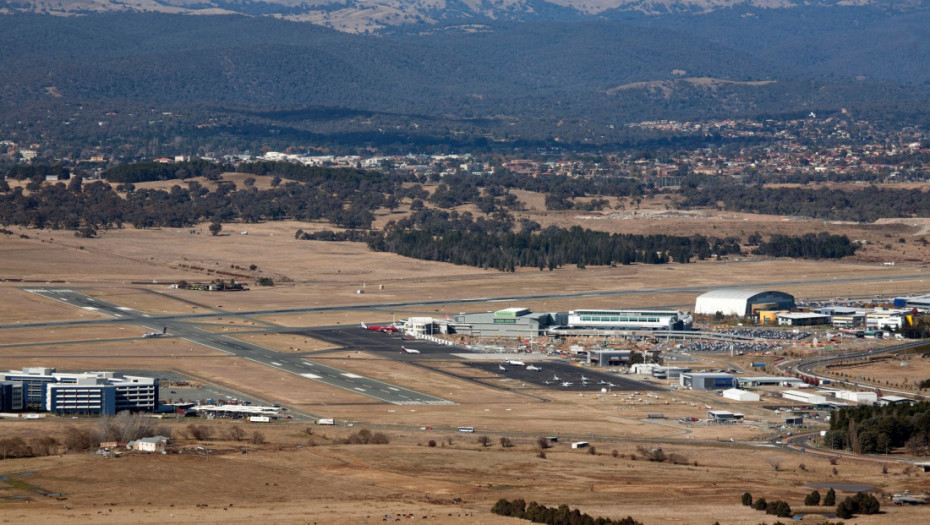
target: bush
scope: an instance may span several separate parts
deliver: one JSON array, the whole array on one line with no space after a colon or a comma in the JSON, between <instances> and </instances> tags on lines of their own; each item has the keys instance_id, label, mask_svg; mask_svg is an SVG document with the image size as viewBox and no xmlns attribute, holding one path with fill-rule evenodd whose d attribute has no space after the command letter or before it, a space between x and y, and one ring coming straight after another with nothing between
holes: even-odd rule
<instances>
[{"instance_id":1,"label":"bush","mask_svg":"<svg viewBox=\"0 0 930 525\"><path fill-rule=\"evenodd\" d=\"M819 491L815 490L806 496L804 501L804 505L809 506L816 506L820 504L821 498Z\"/></svg>"},{"instance_id":2,"label":"bush","mask_svg":"<svg viewBox=\"0 0 930 525\"><path fill-rule=\"evenodd\" d=\"M93 432L88 429L73 427L69 427L66 431L64 443L66 450L76 452L81 452L96 447L99 442Z\"/></svg>"},{"instance_id":3,"label":"bush","mask_svg":"<svg viewBox=\"0 0 930 525\"><path fill-rule=\"evenodd\" d=\"M767 503L765 499L766 498L759 498L752 505L753 509L761 511L765 511L767 508Z\"/></svg>"},{"instance_id":4,"label":"bush","mask_svg":"<svg viewBox=\"0 0 930 525\"><path fill-rule=\"evenodd\" d=\"M206 425L202 425L190 424L187 428L188 431L193 438L199 441L208 440L212 435L212 429Z\"/></svg>"},{"instance_id":5,"label":"bush","mask_svg":"<svg viewBox=\"0 0 930 525\"><path fill-rule=\"evenodd\" d=\"M822 505L827 506L832 506L836 504L835 500L836 498L836 494L834 489L830 488L823 499Z\"/></svg>"},{"instance_id":6,"label":"bush","mask_svg":"<svg viewBox=\"0 0 930 525\"><path fill-rule=\"evenodd\" d=\"M433 448L437 446L437 444L435 440L429 440L428 445L428 447Z\"/></svg>"},{"instance_id":7,"label":"bush","mask_svg":"<svg viewBox=\"0 0 930 525\"><path fill-rule=\"evenodd\" d=\"M374 433L367 429L364 429L352 434L343 440L343 444L389 444L389 438L384 434L380 432Z\"/></svg>"},{"instance_id":8,"label":"bush","mask_svg":"<svg viewBox=\"0 0 930 525\"><path fill-rule=\"evenodd\" d=\"M844 501L837 505L837 517L845 519L849 519L855 514L863 514L865 515L876 514L880 512L880 503L874 496L865 493L859 492L855 496L847 497Z\"/></svg>"},{"instance_id":9,"label":"bush","mask_svg":"<svg viewBox=\"0 0 930 525\"><path fill-rule=\"evenodd\" d=\"M741 496L741 501L742 505L747 506L752 506L753 502L752 496L750 492L746 492Z\"/></svg>"},{"instance_id":10,"label":"bush","mask_svg":"<svg viewBox=\"0 0 930 525\"><path fill-rule=\"evenodd\" d=\"M484 435L477 437L477 442L483 446L485 447L489 446L491 442L491 438L488 436Z\"/></svg>"},{"instance_id":11,"label":"bush","mask_svg":"<svg viewBox=\"0 0 930 525\"><path fill-rule=\"evenodd\" d=\"M505 448L509 448L514 446L513 443L510 438L506 437L501 437L500 439L500 443L501 447Z\"/></svg>"},{"instance_id":12,"label":"bush","mask_svg":"<svg viewBox=\"0 0 930 525\"><path fill-rule=\"evenodd\" d=\"M540 436L537 440L537 444L540 449L547 449L551 447L549 440L545 437Z\"/></svg>"},{"instance_id":13,"label":"bush","mask_svg":"<svg viewBox=\"0 0 930 525\"><path fill-rule=\"evenodd\" d=\"M792 515L790 507L788 503L784 501L779 500L771 503L768 503L766 509L766 513L774 515L778 517L789 517Z\"/></svg>"}]
</instances>

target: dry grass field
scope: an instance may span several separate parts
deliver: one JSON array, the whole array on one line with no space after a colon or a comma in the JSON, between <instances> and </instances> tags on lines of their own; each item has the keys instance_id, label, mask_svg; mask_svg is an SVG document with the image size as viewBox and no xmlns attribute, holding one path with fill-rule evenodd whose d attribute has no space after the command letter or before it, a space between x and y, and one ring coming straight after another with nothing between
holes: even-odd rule
<instances>
[{"instance_id":1,"label":"dry grass field","mask_svg":"<svg viewBox=\"0 0 930 525\"><path fill-rule=\"evenodd\" d=\"M290 407L295 413L358 422L356 427L319 427L296 421L259 426L236 421L209 421L215 438L195 442L186 430L191 421L167 422L181 454L124 456L116 460L82 453L0 462L0 523L367 523L420 520L442 523L521 523L488 513L496 499L521 497L550 505L569 504L593 515L635 518L646 523L755 524L777 520L738 504L743 491L800 506L808 483L842 481L872 484L885 493L930 490L930 477L893 462L884 474L879 464L842 459L835 475L828 459L755 444L771 437L779 418L764 408L725 402L713 394L659 392L659 400L626 392L581 395L523 385L448 359L417 366L362 352L346 351L302 335L248 333L268 326L311 327L523 306L542 312L582 307L693 306L696 293L660 289L735 286L776 288L800 297L902 294L930 289L921 239L927 226L903 222L871 225L827 224L725 214L668 218L662 202L643 202L636 215L592 217L530 210L527 215L545 225L583 224L609 231L699 233L719 236L760 230L784 232L828 231L871 240L857 260L836 262L747 259L679 265L519 271L509 274L372 253L360 244L295 241L293 232L326 227L292 222L224 226L223 235L212 237L205 228L103 231L98 239L79 239L66 232L19 230L0 239L0 370L45 365L63 370L108 369L171 371ZM45 286L69 287L98 298L154 315L218 314L196 321L201 327L286 353L308 353L316 361L454 401L454 405L418 406L388 405L175 338L141 340L142 328L114 323L41 329L15 326L35 322L103 319L100 314L43 298L22 289ZM51 418L42 421L0 420L0 437L65 436L70 425L96 425L94 421ZM930 509L893 507L883 500L885 514L853 520L862 525L930 522ZM251 287L247 292L217 293L171 289L168 284L182 279L197 282L234 276ZM677 417L704 417L705 407L745 412L748 421L736 426L681 425ZM388 445L345 445L338 441L365 426L389 436ZM645 462L636 447L660 447L685 459L680 464ZM265 435L264 445L225 439L235 426ZM492 301L530 295L595 294L605 291L627 295ZM560 443L538 458L537 437L559 435ZM905 372L917 380L930 377L916 356ZM570 449L567 440L589 440L597 453ZM327 311L277 314L268 310L319 307ZM438 301L430 306L379 306L418 301ZM258 277L273 277L274 287L253 286ZM477 427L473 436L453 431L462 425ZM899 262L893 268L876 263L888 257ZM516 446L501 448L500 437L510 437ZM480 435L491 437L490 448L477 444ZM489 298L462 306L457 299ZM37 490L62 494L60 498L40 496ZM647 419L650 413L664 413L666 420ZM808 517L803 522L816 523L826 518Z\"/></svg>"}]
</instances>

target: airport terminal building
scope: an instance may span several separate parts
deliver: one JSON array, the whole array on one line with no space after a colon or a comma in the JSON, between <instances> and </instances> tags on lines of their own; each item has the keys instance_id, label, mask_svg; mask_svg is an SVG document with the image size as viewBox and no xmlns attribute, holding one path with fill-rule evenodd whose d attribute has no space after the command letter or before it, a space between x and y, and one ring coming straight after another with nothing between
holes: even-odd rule
<instances>
[{"instance_id":1,"label":"airport terminal building","mask_svg":"<svg viewBox=\"0 0 930 525\"><path fill-rule=\"evenodd\" d=\"M596 329L635 330L681 330L689 328L678 311L672 310L576 310L568 312L567 325L573 329L581 329L585 328Z\"/></svg>"},{"instance_id":2,"label":"airport terminal building","mask_svg":"<svg viewBox=\"0 0 930 525\"><path fill-rule=\"evenodd\" d=\"M539 336L541 332L553 324L553 314L547 313L532 313L529 308L514 307L490 312L457 314L449 324L455 333L484 338L500 337L505 338L531 338Z\"/></svg>"},{"instance_id":3,"label":"airport terminal building","mask_svg":"<svg viewBox=\"0 0 930 525\"><path fill-rule=\"evenodd\" d=\"M157 378L133 376L110 372L59 373L53 368L25 368L18 371L0 372L0 381L22 385L23 409L36 409L59 414L112 415L122 411L141 412L151 412L157 408L159 395Z\"/></svg>"}]
</instances>

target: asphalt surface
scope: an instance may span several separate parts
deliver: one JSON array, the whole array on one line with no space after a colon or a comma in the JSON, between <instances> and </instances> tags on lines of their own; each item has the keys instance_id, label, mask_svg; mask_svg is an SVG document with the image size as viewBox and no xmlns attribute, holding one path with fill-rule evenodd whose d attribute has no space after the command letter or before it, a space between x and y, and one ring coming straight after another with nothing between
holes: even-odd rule
<instances>
[{"instance_id":1,"label":"asphalt surface","mask_svg":"<svg viewBox=\"0 0 930 525\"><path fill-rule=\"evenodd\" d=\"M283 354L267 348L203 329L179 318L161 316L155 321L151 315L82 294L70 289L60 288L29 288L27 291L79 308L94 311L121 321L141 326L147 331L159 334L166 330L166 337L178 338L267 366L308 379L372 398L387 403L399 405L430 405L453 404L453 402L373 379L309 360L302 356Z\"/></svg>"},{"instance_id":2,"label":"asphalt surface","mask_svg":"<svg viewBox=\"0 0 930 525\"><path fill-rule=\"evenodd\" d=\"M658 386L630 379L593 368L583 368L561 361L550 360L540 361L524 361L524 366L507 364L503 359L493 361L465 361L466 365L521 383L531 384L535 386L561 391L598 393L605 389L609 392L616 391L632 392L661 391L666 390ZM532 366L541 370L528 369L527 366Z\"/></svg>"}]
</instances>

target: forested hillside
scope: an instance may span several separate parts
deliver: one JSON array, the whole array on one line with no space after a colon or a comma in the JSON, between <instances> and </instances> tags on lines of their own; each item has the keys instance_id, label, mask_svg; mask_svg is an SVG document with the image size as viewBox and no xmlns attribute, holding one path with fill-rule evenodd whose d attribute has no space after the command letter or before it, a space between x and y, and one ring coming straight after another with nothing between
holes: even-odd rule
<instances>
[{"instance_id":1,"label":"forested hillside","mask_svg":"<svg viewBox=\"0 0 930 525\"><path fill-rule=\"evenodd\" d=\"M928 89L926 12L918 10L907 15L851 7L840 11L810 10L795 28L785 14L760 11L742 18L727 12L698 17L615 16L619 21L579 20L568 22L492 22L462 26L409 26L379 36L341 33L327 28L263 17L223 16L198 17L158 14L110 14L67 18L37 15L0 15L0 71L16 71L0 80L0 138L73 151L83 146L114 148L122 142L147 144L153 136L203 149L253 146L258 139L277 144L392 145L443 144L450 148L482 148L491 145L597 147L634 141L627 123L655 119L679 120L851 110L919 124L929 119ZM853 29L866 20L870 29L863 35ZM905 48L889 49L890 41L905 43Z\"/></svg>"}]
</instances>

